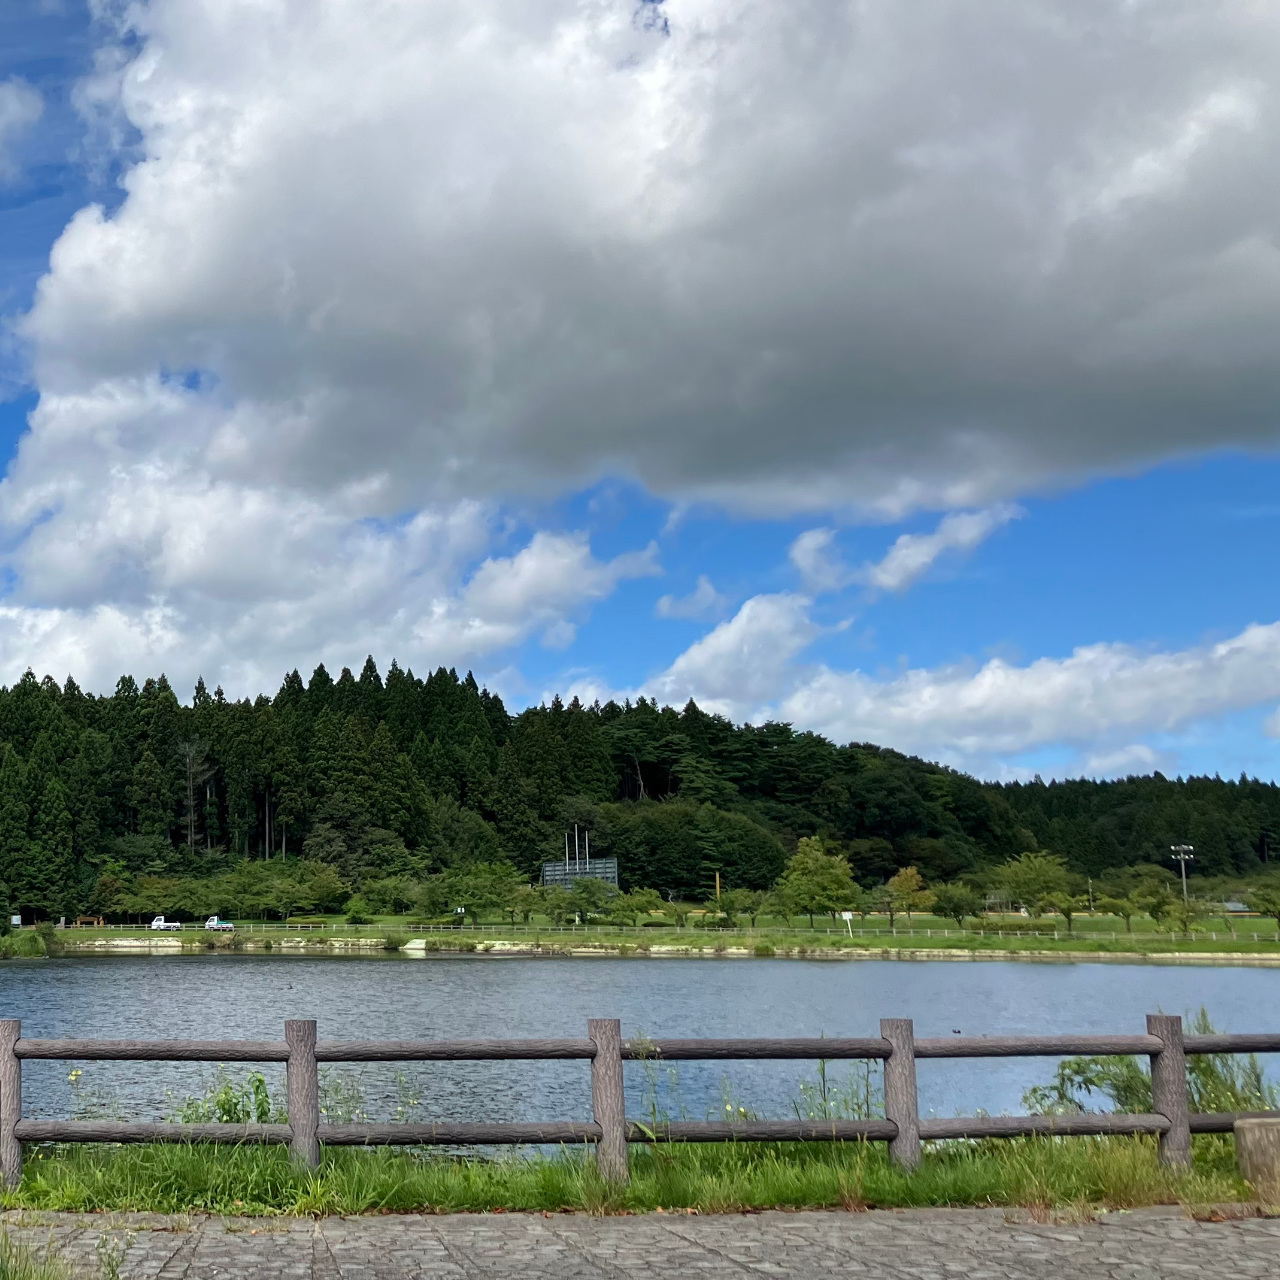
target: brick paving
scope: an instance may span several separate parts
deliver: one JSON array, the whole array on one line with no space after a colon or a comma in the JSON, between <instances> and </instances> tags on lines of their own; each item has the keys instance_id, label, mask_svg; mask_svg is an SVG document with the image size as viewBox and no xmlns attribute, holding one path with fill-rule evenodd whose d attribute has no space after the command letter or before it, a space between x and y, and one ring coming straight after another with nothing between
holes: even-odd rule
<instances>
[{"instance_id":1,"label":"brick paving","mask_svg":"<svg viewBox=\"0 0 1280 1280\"><path fill-rule=\"evenodd\" d=\"M761 1277L801 1280L853 1277L863 1280L1135 1280L1280 1277L1280 1218L1198 1223L1174 1208L1111 1213L1085 1223L1038 1223L1001 1209L687 1215L673 1213L608 1218L541 1214L411 1215L311 1220L142 1215L87 1215L7 1212L0 1217L10 1238L55 1251L76 1274L109 1280L116 1266L119 1280L463 1280L515 1276L523 1280L653 1280Z\"/></svg>"}]
</instances>

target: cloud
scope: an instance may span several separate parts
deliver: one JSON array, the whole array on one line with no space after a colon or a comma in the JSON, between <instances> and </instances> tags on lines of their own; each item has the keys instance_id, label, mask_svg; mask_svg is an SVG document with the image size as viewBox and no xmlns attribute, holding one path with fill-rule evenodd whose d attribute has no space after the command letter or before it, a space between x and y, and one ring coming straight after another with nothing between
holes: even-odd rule
<instances>
[{"instance_id":1,"label":"cloud","mask_svg":"<svg viewBox=\"0 0 1280 1280\"><path fill-rule=\"evenodd\" d=\"M1169 753L1159 751L1147 744L1133 743L1113 750L1089 755L1085 759L1084 773L1089 776L1112 777L1147 774L1168 765Z\"/></svg>"},{"instance_id":2,"label":"cloud","mask_svg":"<svg viewBox=\"0 0 1280 1280\"><path fill-rule=\"evenodd\" d=\"M43 113L43 98L39 91L17 76L0 82L0 179L12 179L17 174L17 165L12 153L13 144L37 122Z\"/></svg>"},{"instance_id":3,"label":"cloud","mask_svg":"<svg viewBox=\"0 0 1280 1280\"><path fill-rule=\"evenodd\" d=\"M655 616L668 619L702 619L722 614L728 602L726 597L717 591L706 575L699 575L695 590L687 596L679 598L669 594L660 597L655 607Z\"/></svg>"},{"instance_id":4,"label":"cloud","mask_svg":"<svg viewBox=\"0 0 1280 1280\"><path fill-rule=\"evenodd\" d=\"M239 689L314 655L373 648L461 662L527 641L566 645L580 614L653 558L598 563L585 543L549 533L511 556L497 534L508 495L564 493L609 473L637 482L682 510L704 501L762 513L988 508L1023 490L1214 446L1274 444L1280 393L1280 202L1272 158L1280 137L1280 97L1269 88L1280 43L1280 10L1188 0L1175 8L1107 0L1046 19L1037 5L913 0L666 0L663 21L638 22L632 0L440 0L427 6L331 0L321 6L152 0L97 8L118 30L77 95L105 164L122 167L123 203L79 210L57 241L29 314L16 326L41 400L0 496L9 595L0 666L88 654L91 668L203 662ZM801 696L786 669L816 633L802 596L757 596L670 667L664 688L704 687L728 707ZM899 542L871 575L879 590L901 589L944 549L967 547L980 511ZM818 529L800 549L810 594L841 567ZM893 732L908 737L907 686L869 699ZM864 704L859 673L826 673L854 712ZM944 705L961 677L927 672Z\"/></svg>"},{"instance_id":5,"label":"cloud","mask_svg":"<svg viewBox=\"0 0 1280 1280\"><path fill-rule=\"evenodd\" d=\"M1003 524L1024 514L1018 507L1002 505L982 511L951 514L944 517L932 534L902 534L879 563L866 565L852 576L854 580L884 591L902 592L929 570L940 555L949 550L970 551Z\"/></svg>"},{"instance_id":6,"label":"cloud","mask_svg":"<svg viewBox=\"0 0 1280 1280\"><path fill-rule=\"evenodd\" d=\"M724 621L682 653L666 671L646 684L644 692L664 703L679 705L692 696L707 708L740 719L777 695L779 678L785 678L786 664L812 642L820 630L808 617L809 600L803 596L783 593L757 596L747 601L732 618Z\"/></svg>"},{"instance_id":7,"label":"cloud","mask_svg":"<svg viewBox=\"0 0 1280 1280\"><path fill-rule=\"evenodd\" d=\"M794 540L789 550L789 558L799 572L807 590L816 594L841 590L855 579L842 561L835 546L835 530L828 528L816 528L802 533Z\"/></svg>"},{"instance_id":8,"label":"cloud","mask_svg":"<svg viewBox=\"0 0 1280 1280\"><path fill-rule=\"evenodd\" d=\"M1080 647L1064 658L1044 657L1021 667L999 658L982 664L907 669L885 676L804 661L805 650L824 632L810 617L811 600L798 594L757 595L684 652L667 669L625 695L585 678L571 690L588 699L643 695L677 706L689 700L738 721L784 720L840 742L873 742L998 777L1026 773L1018 758L1048 749L1066 750L1078 763L1073 771L1112 775L1170 765L1172 750L1140 739L1179 733L1192 725L1280 700L1280 624L1252 625L1235 637L1213 644L1161 653L1110 642ZM1269 722L1275 734L1279 712Z\"/></svg>"},{"instance_id":9,"label":"cloud","mask_svg":"<svg viewBox=\"0 0 1280 1280\"><path fill-rule=\"evenodd\" d=\"M887 679L824 667L800 674L777 705L783 717L844 740L872 741L948 759L977 761L1015 755L1055 744L1086 749L1096 757L1112 743L1129 746L1136 735L1175 732L1201 720L1275 701L1280 695L1280 623L1250 626L1237 636L1216 644L1169 652L1145 652L1126 645L1105 643L1077 648L1068 658L1042 658L1020 667L996 658L977 668L912 669Z\"/></svg>"},{"instance_id":10,"label":"cloud","mask_svg":"<svg viewBox=\"0 0 1280 1280\"><path fill-rule=\"evenodd\" d=\"M1175 8L1107 0L1046 19L1037 5L753 0L666 0L662 22L637 22L633 0L442 0L435 4L209 5L201 0L111 6L122 32L81 100L120 114L140 136L119 211L84 208L61 235L24 332L41 390L68 398L168 371L201 371L191 408L224 417L226 455L266 480L321 491L367 482L383 514L432 501L571 488L616 471L673 500L706 499L769 512L858 507L888 514L995 502L1046 479L1089 475L1200 448L1274 442L1280 371L1272 357L1280 326L1280 208L1271 158L1280 139L1280 99L1269 88L1280 43L1280 10L1189 0Z\"/></svg>"},{"instance_id":11,"label":"cloud","mask_svg":"<svg viewBox=\"0 0 1280 1280\"><path fill-rule=\"evenodd\" d=\"M226 480L158 439L139 461L131 458L127 431L102 407L48 423L25 441L11 477L0 486L0 519L24 534L12 559L18 577L0 612L0 679L11 683L29 663L60 676L70 672L91 689L109 688L120 673L165 670L179 688L201 674L238 695L273 687L286 670L323 661L335 668L369 652L422 666L477 664L538 634L552 648L572 640L574 623L626 579L656 573L656 546L599 561L584 534L538 531L513 555L492 553L503 523L492 506L463 500L392 520L362 518L365 497L356 486L325 501L286 488ZM61 466L42 456L45 449L66 451ZM57 415L57 406L45 404L36 416ZM151 424L167 421L161 402ZM89 417L96 429L73 433Z\"/></svg>"},{"instance_id":12,"label":"cloud","mask_svg":"<svg viewBox=\"0 0 1280 1280\"><path fill-rule=\"evenodd\" d=\"M521 552L510 558L488 558L477 569L458 598L440 601L431 620L420 623L417 630L424 649L474 647L485 653L512 646L533 631L545 628L544 641L549 647L564 648L575 638L567 613L610 596L620 580L658 574L656 543L641 552L625 553L606 563L594 560L585 535L565 536L539 532Z\"/></svg>"},{"instance_id":13,"label":"cloud","mask_svg":"<svg viewBox=\"0 0 1280 1280\"><path fill-rule=\"evenodd\" d=\"M789 558L798 571L807 590L815 594L836 592L856 582L883 591L902 592L925 574L942 554L950 550L970 551L1003 524L1024 514L1020 508L1006 504L984 510L950 514L943 518L932 534L902 534L879 563L868 563L855 570L844 563L835 544L835 529L819 528L805 531L794 540L789 550Z\"/></svg>"}]
</instances>

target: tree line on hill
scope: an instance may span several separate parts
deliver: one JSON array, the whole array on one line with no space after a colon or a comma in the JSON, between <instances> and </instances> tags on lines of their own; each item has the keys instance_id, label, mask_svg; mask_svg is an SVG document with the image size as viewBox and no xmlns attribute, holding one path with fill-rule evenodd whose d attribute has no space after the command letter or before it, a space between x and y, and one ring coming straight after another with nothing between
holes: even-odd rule
<instances>
[{"instance_id":1,"label":"tree line on hill","mask_svg":"<svg viewBox=\"0 0 1280 1280\"><path fill-rule=\"evenodd\" d=\"M189 704L181 702L166 680L122 677L109 696L31 674L0 691L0 902L31 919L94 913L121 918L158 894L243 901L249 914L329 909L388 885L456 883L501 866L525 885L537 880L543 862L562 855L565 831L576 824L591 831L593 853L618 858L622 890L651 889L665 901L706 899L717 884L746 893L773 890L806 837L846 864L859 891L873 891L910 866L931 886L959 883L989 893L996 869L1028 851L1051 850L1074 878L1162 865L1171 843L1195 844L1197 872L1224 878L1266 874L1280 823L1280 787L1255 780L1132 778L1116 782L986 784L957 771L866 743L839 745L786 724L736 725L691 703L679 710L646 700L590 706L557 700L511 715L499 697L443 667L422 679L392 663L384 679L371 657L360 672L288 674L275 695L231 701L199 681Z\"/></svg>"}]
</instances>

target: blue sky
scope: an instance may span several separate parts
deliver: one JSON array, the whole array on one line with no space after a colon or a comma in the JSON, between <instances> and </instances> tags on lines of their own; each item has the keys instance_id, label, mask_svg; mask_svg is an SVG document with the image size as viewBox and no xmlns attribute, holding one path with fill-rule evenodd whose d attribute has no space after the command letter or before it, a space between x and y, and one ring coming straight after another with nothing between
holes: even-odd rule
<instances>
[{"instance_id":1,"label":"blue sky","mask_svg":"<svg viewBox=\"0 0 1280 1280\"><path fill-rule=\"evenodd\" d=\"M1048 37L1033 6L665 1L663 25L625 4L388 4L373 17L355 0L293 6L11 0L0 10L0 446L4 454L0 679L47 670L105 691L123 670L254 693L316 663L470 667L518 707L556 692L696 700L739 719L783 718L842 740L875 740L991 776L1214 772L1277 776L1280 610L1272 562L1279 523L1280 202L1269 176L1280 120L1271 82L1280 18L1191 2L1180 24L1105 1Z\"/></svg>"}]
</instances>

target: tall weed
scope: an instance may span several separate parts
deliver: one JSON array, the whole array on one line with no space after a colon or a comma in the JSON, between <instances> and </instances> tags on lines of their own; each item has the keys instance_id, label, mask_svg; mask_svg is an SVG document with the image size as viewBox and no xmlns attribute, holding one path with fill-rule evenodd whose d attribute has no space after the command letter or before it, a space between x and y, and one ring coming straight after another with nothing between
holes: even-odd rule
<instances>
[{"instance_id":1,"label":"tall weed","mask_svg":"<svg viewBox=\"0 0 1280 1280\"><path fill-rule=\"evenodd\" d=\"M1093 1100L1109 1100L1115 1112L1149 1113L1153 1106L1149 1064L1135 1057L1090 1056L1069 1058L1059 1064L1052 1082L1034 1087L1023 1094L1023 1104L1031 1114L1073 1114L1090 1110ZM1197 1054L1186 1057L1190 1110L1201 1113L1272 1110L1280 1108L1280 1090L1266 1081L1257 1055ZM1193 1034L1215 1034L1215 1029L1204 1007L1189 1021L1188 1030Z\"/></svg>"}]
</instances>

